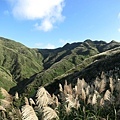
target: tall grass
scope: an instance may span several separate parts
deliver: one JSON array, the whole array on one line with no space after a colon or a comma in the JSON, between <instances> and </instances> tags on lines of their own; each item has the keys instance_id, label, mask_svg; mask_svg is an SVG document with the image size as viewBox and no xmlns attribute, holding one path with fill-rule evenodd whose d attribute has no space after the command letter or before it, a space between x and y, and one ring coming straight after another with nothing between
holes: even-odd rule
<instances>
[{"instance_id":1,"label":"tall grass","mask_svg":"<svg viewBox=\"0 0 120 120\"><path fill-rule=\"evenodd\" d=\"M84 79L80 79L78 78L77 82L73 87L72 85L67 83L67 79L64 85L59 84L59 92L55 95L50 95L48 91L42 86L38 88L36 95L34 99L25 97L24 104L20 103L22 104L20 106L15 108L14 104L11 103L9 106L10 106L12 111L20 111L19 114L19 119L25 120L29 119L50 120L56 119L55 120L107 120L119 120L120 118L120 86L120 82L119 78L115 79L112 77L107 78L103 73L98 80L98 78L97 78L91 83L87 83ZM17 92L17 98L16 100L16 95L14 96L10 96L14 102L16 101L20 101L21 99ZM2 111L6 110L7 112L8 108L3 105L5 104L1 104ZM8 97L10 95L9 94L5 92L1 92L7 94ZM11 116L14 116L15 112L13 112ZM6 118L8 118L9 114L7 114ZM8 100L7 98L6 101Z\"/></svg>"}]
</instances>

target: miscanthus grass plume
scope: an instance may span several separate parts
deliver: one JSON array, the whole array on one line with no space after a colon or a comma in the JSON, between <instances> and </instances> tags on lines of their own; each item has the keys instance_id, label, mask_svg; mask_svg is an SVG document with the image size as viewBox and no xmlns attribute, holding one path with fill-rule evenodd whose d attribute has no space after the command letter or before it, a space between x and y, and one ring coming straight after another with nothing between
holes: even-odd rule
<instances>
[{"instance_id":1,"label":"miscanthus grass plume","mask_svg":"<svg viewBox=\"0 0 120 120\"><path fill-rule=\"evenodd\" d=\"M0 113L2 117L2 118L10 120L11 119L15 118L21 120L54 120L52 119L59 120L71 120L75 119L84 120L92 119L99 120L114 120L112 119L119 120L120 118L120 114L119 116L120 110L120 81L118 77L116 79L110 76L111 77L107 77L102 73L101 77L99 78L97 77L92 83L88 83L83 79L79 79L78 77L76 84L73 85L66 80L64 84L59 83L59 91L52 95L42 86L39 87L34 98L20 97L21 96L17 93L13 96L12 96L3 89L1 89L3 96L7 95L1 99L0 100L1 104L0 109ZM8 115L8 111L10 111L9 113Z\"/></svg>"}]
</instances>

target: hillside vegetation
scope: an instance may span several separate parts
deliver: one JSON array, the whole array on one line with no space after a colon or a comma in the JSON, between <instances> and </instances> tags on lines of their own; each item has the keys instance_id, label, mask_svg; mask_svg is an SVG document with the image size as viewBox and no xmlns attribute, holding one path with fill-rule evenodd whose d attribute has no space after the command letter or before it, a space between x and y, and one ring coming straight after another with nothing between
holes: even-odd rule
<instances>
[{"instance_id":1,"label":"hillside vegetation","mask_svg":"<svg viewBox=\"0 0 120 120\"><path fill-rule=\"evenodd\" d=\"M75 119L84 120L119 120L120 118L120 88L119 90L120 82L120 43L113 40L109 43L102 41L93 41L88 39L83 42L79 42L70 44L68 43L61 48L51 49L32 49L25 46L20 43L1 37L0 38L0 119L13 120L15 119L22 120L32 119L37 120L39 119L46 120L58 119L63 120L71 120Z\"/></svg>"},{"instance_id":2,"label":"hillside vegetation","mask_svg":"<svg viewBox=\"0 0 120 120\"><path fill-rule=\"evenodd\" d=\"M116 41L110 41L112 42L108 43L101 41L96 41L86 40L86 41L82 43L82 42L79 43L67 44L61 48L60 48L53 50L42 50L41 54L42 54L44 58L43 61L44 66L46 66L46 64L50 67L48 68L44 67L44 71L43 71L39 73L34 76L33 76L28 80L30 81L28 85L26 86L25 87L24 92L34 96L35 92L37 89L37 87L42 85L49 86L49 84L51 84L55 83L52 88L50 86L50 91L52 91L51 89L55 88L56 90L55 84L57 83L58 85L59 81L64 81L65 79L69 80L69 78L76 79L77 76L81 76L79 74L79 72L94 62L98 60L103 60L108 56L109 58L109 54L105 53L108 50L114 51L115 48L118 48L118 53L119 51L119 49L120 43L114 42ZM103 52L104 52L104 54L102 54ZM97 72L102 72L100 71L99 71ZM83 76L84 77L86 78L87 77ZM40 49L39 51L41 51ZM51 52L48 52L49 51Z\"/></svg>"},{"instance_id":3,"label":"hillside vegetation","mask_svg":"<svg viewBox=\"0 0 120 120\"><path fill-rule=\"evenodd\" d=\"M15 96L11 96L7 91L2 88L0 90L2 94L3 98L0 99L1 104L0 109L1 110L0 115L0 119L4 119L11 120L15 119L22 120L71 120L75 119L80 120L119 120L120 118L120 86L120 79L118 79L118 74L116 74L116 78L115 79L112 77L108 76L108 74L112 75L111 72L107 73L102 72L99 77L96 78L92 83L92 84L88 83L83 79L77 79L77 83L72 88L72 83L68 84L67 79L63 85L59 84L59 89L57 94L52 94L51 96L47 90L42 86L38 87L36 94L34 99L25 97L19 97L19 94L16 92ZM119 71L118 68L117 71Z\"/></svg>"},{"instance_id":4,"label":"hillside vegetation","mask_svg":"<svg viewBox=\"0 0 120 120\"><path fill-rule=\"evenodd\" d=\"M10 40L4 38L0 38L0 52L1 50L0 57L0 65L4 67L9 70L12 75L13 75L13 79L17 81L18 81L28 78L34 74L42 70L43 69L42 62L42 57L40 53L38 53L37 49L31 49L26 47L20 43Z\"/></svg>"},{"instance_id":5,"label":"hillside vegetation","mask_svg":"<svg viewBox=\"0 0 120 120\"><path fill-rule=\"evenodd\" d=\"M86 40L83 42L74 43L70 44L68 43L62 47L50 50L52 49L32 49L28 48L20 43L4 38L0 37L0 63L2 75L1 76L1 86L7 89L8 91L10 88L10 93L14 94L16 90L17 91L21 93L26 93L32 96L34 96L35 93L38 86L44 85L46 86L58 80L61 81L65 78L69 80L69 77L75 76L75 80L77 76L81 76L81 71L95 61L103 59L110 56L105 53L105 52L109 50L112 50L116 48L119 50L120 43L116 42L117 41L112 41L109 43L107 43L103 41L98 41ZM7 85L10 87L4 87L4 82L9 80L10 85ZM87 74L82 77L87 78ZM9 78L5 78L6 75ZM99 53L104 53L105 54L101 54ZM4 72L3 70L4 67ZM8 80L3 80L6 79Z\"/></svg>"}]
</instances>

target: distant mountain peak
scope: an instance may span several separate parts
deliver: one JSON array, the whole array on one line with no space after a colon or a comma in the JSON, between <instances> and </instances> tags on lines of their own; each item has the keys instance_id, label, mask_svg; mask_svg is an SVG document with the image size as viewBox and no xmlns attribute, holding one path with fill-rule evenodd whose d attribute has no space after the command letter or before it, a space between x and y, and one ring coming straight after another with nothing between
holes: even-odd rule
<instances>
[{"instance_id":1,"label":"distant mountain peak","mask_svg":"<svg viewBox=\"0 0 120 120\"><path fill-rule=\"evenodd\" d=\"M119 43L117 41L113 40L109 43Z\"/></svg>"}]
</instances>

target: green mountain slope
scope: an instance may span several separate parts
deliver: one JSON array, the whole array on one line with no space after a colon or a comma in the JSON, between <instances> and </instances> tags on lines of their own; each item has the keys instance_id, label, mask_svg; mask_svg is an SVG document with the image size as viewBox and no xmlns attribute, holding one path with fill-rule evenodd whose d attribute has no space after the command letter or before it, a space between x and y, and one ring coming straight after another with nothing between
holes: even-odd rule
<instances>
[{"instance_id":1,"label":"green mountain slope","mask_svg":"<svg viewBox=\"0 0 120 120\"><path fill-rule=\"evenodd\" d=\"M88 39L83 42L79 42L70 44L68 43L62 47L61 48L53 49L31 49L25 46L20 43L4 38L0 37L0 58L1 74L0 78L1 80L1 84L0 86L3 86L5 88L4 82L9 80L10 82L11 80L9 87L6 89L9 90L10 88L10 93L14 93L13 94L17 91L20 93L24 93L31 96L35 96L34 95L39 86L43 85L46 86L55 85L67 79L73 78L73 82L77 77L81 77L81 75L83 75L82 71L93 63L98 63L94 61L96 61L104 59L110 55L107 55L106 51L111 51L119 47L120 43L113 41L109 42L111 43L107 43L103 41L93 41ZM9 79L5 79L3 76L4 74ZM1 71L4 67L5 71ZM87 75L82 76L86 78ZM108 53L111 54L112 52ZM7 71L9 72L4 72ZM52 87L47 87L50 88Z\"/></svg>"},{"instance_id":2,"label":"green mountain slope","mask_svg":"<svg viewBox=\"0 0 120 120\"><path fill-rule=\"evenodd\" d=\"M61 48L53 49L32 49L28 48L20 43L7 39L0 37L0 110L0 119L22 119L25 112L25 110L30 111L29 115L25 115L25 118L31 116L31 109L35 115L41 120L44 109L46 105L47 106L54 110L58 110L58 114L61 119L95 119L119 119L120 101L119 97L120 95L120 43L113 41L109 43L102 41L98 41L86 40L83 42L74 43L70 44L68 43ZM46 113L50 112L48 108ZM52 113L50 116L53 116L53 111ZM26 105L26 110L24 109ZM39 112L39 107L41 109ZM33 115L33 119L35 118ZM30 108L30 110L27 109Z\"/></svg>"},{"instance_id":3,"label":"green mountain slope","mask_svg":"<svg viewBox=\"0 0 120 120\"><path fill-rule=\"evenodd\" d=\"M39 50L43 56L44 57L43 62L43 63L45 67L44 71L41 72L33 76L29 79L29 84L26 84L28 85L24 87L24 92L31 95L32 96L35 92L38 87L39 86L44 85L46 86L50 84L54 83L54 81L57 81L58 84L58 80L64 80L68 78L66 77L65 79L65 76L69 76L70 73L73 77L75 73L76 75L76 71L80 71L91 64L93 62L97 59L99 59L96 57L95 59L93 56L98 54L104 51L112 49L117 47L120 46L120 43L113 41L109 43L107 43L103 41L96 41L86 40L86 41L82 43L82 42L79 43L67 44L61 48L60 48L53 50ZM100 55L99 58L100 60L103 56L104 58L104 55Z\"/></svg>"},{"instance_id":4,"label":"green mountain slope","mask_svg":"<svg viewBox=\"0 0 120 120\"><path fill-rule=\"evenodd\" d=\"M31 76L43 70L42 59L43 59L41 54L39 53L37 49L32 49L28 48L20 43L7 39L0 37L0 64L1 68L0 71L1 73L0 80L1 78L0 85L1 83L0 88L2 85L2 87L6 86L7 81L12 81L12 83L18 83L20 81L27 79ZM6 76L6 71L10 71L9 72L9 75L8 72ZM3 72L3 67L6 70L5 72L4 70ZM4 77L7 76L7 78L5 79ZM10 82L8 83L12 84ZM12 88L10 87L7 88ZM9 84L7 85L9 86ZM5 76L4 75L5 73Z\"/></svg>"},{"instance_id":5,"label":"green mountain slope","mask_svg":"<svg viewBox=\"0 0 120 120\"><path fill-rule=\"evenodd\" d=\"M12 80L12 76L10 72L4 68L5 67L0 66L0 87L1 87L7 90L8 92L10 89L11 88L17 84Z\"/></svg>"},{"instance_id":6,"label":"green mountain slope","mask_svg":"<svg viewBox=\"0 0 120 120\"><path fill-rule=\"evenodd\" d=\"M12 74L14 79L18 81L18 80L22 80L28 78L34 74L42 70L43 69L42 64L42 58L41 54L37 52L38 51L34 49L30 49L19 43L14 41L2 38L0 38L0 65L4 67L9 70L11 74Z\"/></svg>"},{"instance_id":7,"label":"green mountain slope","mask_svg":"<svg viewBox=\"0 0 120 120\"><path fill-rule=\"evenodd\" d=\"M105 52L98 54L88 58L85 60L75 68L71 69L70 71L65 73L64 76L60 76L53 80L55 81L48 85L46 85L46 87L50 93L52 93L56 91L58 89L59 83L64 84L66 79L68 82L69 83L74 84L72 85L76 84L77 80L77 78L83 79L81 78L83 78L88 82L90 83L98 77L100 77L101 73L104 72L109 78L110 76L116 79L119 79L120 77L120 47L116 47L118 48L115 48L111 50L109 50Z\"/></svg>"}]
</instances>

